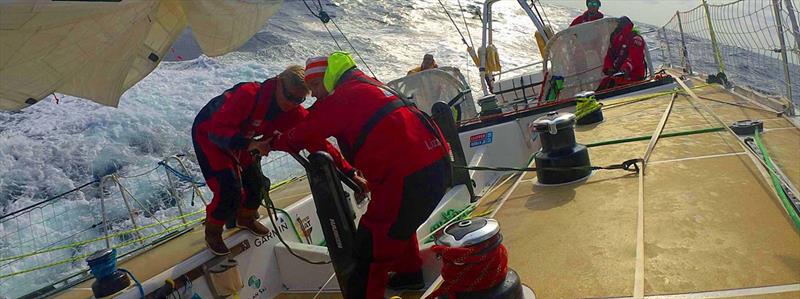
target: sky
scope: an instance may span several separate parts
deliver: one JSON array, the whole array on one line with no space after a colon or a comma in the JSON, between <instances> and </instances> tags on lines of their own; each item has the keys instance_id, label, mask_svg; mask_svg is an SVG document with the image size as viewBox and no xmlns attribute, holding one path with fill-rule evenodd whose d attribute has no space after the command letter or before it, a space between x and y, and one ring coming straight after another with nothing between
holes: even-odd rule
<instances>
[{"instance_id":1,"label":"sky","mask_svg":"<svg viewBox=\"0 0 800 299\"><path fill-rule=\"evenodd\" d=\"M621 16L625 15L636 21L660 26L664 24L675 14L676 10L686 11L699 5L702 0L602 0L602 4L600 11L610 16ZM555 4L578 9L585 10L585 0L542 0L543 3ZM731 2L727 1L714 0L709 3Z\"/></svg>"}]
</instances>

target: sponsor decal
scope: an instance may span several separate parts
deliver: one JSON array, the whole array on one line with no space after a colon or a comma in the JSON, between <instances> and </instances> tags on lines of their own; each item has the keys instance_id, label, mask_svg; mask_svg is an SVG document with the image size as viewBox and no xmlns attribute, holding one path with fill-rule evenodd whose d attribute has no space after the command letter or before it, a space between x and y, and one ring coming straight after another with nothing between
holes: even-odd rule
<instances>
[{"instance_id":1,"label":"sponsor decal","mask_svg":"<svg viewBox=\"0 0 800 299\"><path fill-rule=\"evenodd\" d=\"M251 288L255 289L259 289L261 285L261 279L260 279L254 275L251 275L248 280L248 286Z\"/></svg>"},{"instance_id":2,"label":"sponsor decal","mask_svg":"<svg viewBox=\"0 0 800 299\"><path fill-rule=\"evenodd\" d=\"M493 141L493 132L489 131L484 133L479 134L470 136L469 140L470 142L470 147L475 147L483 145L492 143Z\"/></svg>"},{"instance_id":3,"label":"sponsor decal","mask_svg":"<svg viewBox=\"0 0 800 299\"><path fill-rule=\"evenodd\" d=\"M261 288L262 284L261 279L255 276L256 275L251 275L247 281L247 285L251 288L255 290L255 293L251 297L252 299L259 298L262 294L266 292L266 284L264 288Z\"/></svg>"},{"instance_id":4,"label":"sponsor decal","mask_svg":"<svg viewBox=\"0 0 800 299\"><path fill-rule=\"evenodd\" d=\"M298 214L297 216L297 222L299 225L303 236L308 244L313 244L312 235L313 227L312 225L310 216L305 216L307 217L301 218Z\"/></svg>"},{"instance_id":5,"label":"sponsor decal","mask_svg":"<svg viewBox=\"0 0 800 299\"><path fill-rule=\"evenodd\" d=\"M277 238L277 234L273 228L270 228L268 234L262 237L257 237L253 240L256 247L260 247L267 244L271 240L274 238ZM281 233L289 229L288 223L282 218L278 216L278 221L277 225L280 233Z\"/></svg>"}]
</instances>

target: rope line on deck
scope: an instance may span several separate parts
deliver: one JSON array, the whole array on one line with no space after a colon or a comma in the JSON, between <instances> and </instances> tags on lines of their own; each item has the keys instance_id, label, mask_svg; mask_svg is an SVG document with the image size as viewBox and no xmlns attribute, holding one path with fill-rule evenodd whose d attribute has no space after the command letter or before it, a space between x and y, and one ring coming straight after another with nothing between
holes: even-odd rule
<instances>
[{"instance_id":1,"label":"rope line on deck","mask_svg":"<svg viewBox=\"0 0 800 299\"><path fill-rule=\"evenodd\" d=\"M731 135L735 137L741 147L749 154L756 158L752 160L759 162L756 165L764 168L768 173L772 174L772 170L774 166L770 166L771 162L769 163L761 158L761 154L758 153L736 134L731 128L726 125L724 121L693 92L688 87L679 76L669 71L667 73L674 78L695 101L700 104L703 109L708 113L719 123L725 126L725 128ZM783 184L789 185L780 177L776 175L774 178L770 176L770 180L774 179L779 181ZM796 190L792 190L794 194L799 194ZM787 210L787 214L792 211ZM800 225L796 228L800 229ZM798 226L798 223L794 224Z\"/></svg>"},{"instance_id":2,"label":"rope line on deck","mask_svg":"<svg viewBox=\"0 0 800 299\"><path fill-rule=\"evenodd\" d=\"M766 162L771 182L779 199L790 218L797 229L800 230L800 217L797 210L788 197L780 179L779 178L776 172L775 167L760 137L760 133L757 129L755 132L754 139L756 145L761 153L761 159Z\"/></svg>"},{"instance_id":3,"label":"rope line on deck","mask_svg":"<svg viewBox=\"0 0 800 299\"><path fill-rule=\"evenodd\" d=\"M514 167L497 167L475 166L463 166L455 165L454 168L478 171L510 171L533 172L540 170L555 171L567 171L584 170L588 169L593 170L623 170L638 173L640 169L638 163L642 162L642 159L637 158L624 161L622 163L603 166L587 166L565 167L526 167L522 168Z\"/></svg>"}]
</instances>

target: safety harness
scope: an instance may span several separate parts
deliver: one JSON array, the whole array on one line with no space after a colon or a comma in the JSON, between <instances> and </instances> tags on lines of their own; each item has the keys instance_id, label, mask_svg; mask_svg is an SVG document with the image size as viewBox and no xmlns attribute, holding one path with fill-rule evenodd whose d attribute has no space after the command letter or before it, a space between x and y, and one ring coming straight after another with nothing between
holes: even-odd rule
<instances>
[{"instance_id":1,"label":"safety harness","mask_svg":"<svg viewBox=\"0 0 800 299\"><path fill-rule=\"evenodd\" d=\"M337 85L352 78L360 82L372 85L397 97L397 99L391 101L380 108L369 118L362 128L352 145L340 144L343 153L349 161L353 161L357 153L366 141L369 134L375 127L378 123L391 113L400 108L406 107L419 118L421 122L428 130L432 134L436 137L442 147L446 144L441 132L432 118L426 113L422 111L412 102L395 90L376 80L353 75L356 68L352 68L343 74L337 83Z\"/></svg>"}]
</instances>

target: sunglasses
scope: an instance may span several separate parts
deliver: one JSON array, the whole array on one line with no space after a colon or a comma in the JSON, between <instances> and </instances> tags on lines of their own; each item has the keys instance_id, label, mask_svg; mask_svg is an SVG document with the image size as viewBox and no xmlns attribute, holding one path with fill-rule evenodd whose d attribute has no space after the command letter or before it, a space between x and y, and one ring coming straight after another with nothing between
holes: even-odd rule
<instances>
[{"instance_id":1,"label":"sunglasses","mask_svg":"<svg viewBox=\"0 0 800 299\"><path fill-rule=\"evenodd\" d=\"M298 96L294 95L287 89L285 84L281 84L282 86L282 92L285 98L289 101L296 104L300 104L304 102L306 98L304 94L304 96Z\"/></svg>"}]
</instances>

